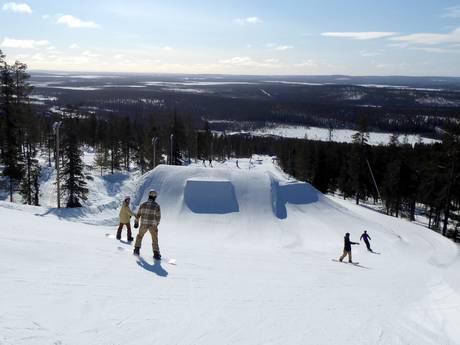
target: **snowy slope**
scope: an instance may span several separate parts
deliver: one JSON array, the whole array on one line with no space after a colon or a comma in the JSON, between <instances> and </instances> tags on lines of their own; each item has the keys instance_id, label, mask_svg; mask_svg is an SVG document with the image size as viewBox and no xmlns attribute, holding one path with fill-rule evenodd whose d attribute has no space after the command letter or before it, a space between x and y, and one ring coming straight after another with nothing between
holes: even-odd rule
<instances>
[{"instance_id":1,"label":"snowy slope","mask_svg":"<svg viewBox=\"0 0 460 345\"><path fill-rule=\"evenodd\" d=\"M0 344L341 344L460 344L460 302L459 253L456 245L435 233L411 223L382 215L339 199L324 196L311 186L288 178L267 158L261 157L252 164L248 160L232 161L210 167L195 165L184 167L161 166L137 180L115 178L113 191L109 183L89 200L107 202L97 214L95 204L78 212L29 207L0 202L1 229L0 236ZM158 191L163 217L160 227L160 246L165 257L177 259L178 264L154 263L151 257L150 239L145 236L140 259L131 256L132 246L106 236L115 232L116 207L124 192L131 189L135 206L145 199L151 187ZM368 253L363 246L354 246L353 255L362 267L330 261L341 253L343 234L348 231L356 241L364 228L371 234L373 247L380 255Z\"/></svg>"}]
</instances>

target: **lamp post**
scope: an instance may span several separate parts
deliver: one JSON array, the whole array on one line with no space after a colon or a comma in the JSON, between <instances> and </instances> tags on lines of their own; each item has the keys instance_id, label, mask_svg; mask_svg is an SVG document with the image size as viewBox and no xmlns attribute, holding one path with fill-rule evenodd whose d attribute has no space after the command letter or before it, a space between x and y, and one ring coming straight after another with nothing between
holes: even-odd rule
<instances>
[{"instance_id":1,"label":"lamp post","mask_svg":"<svg viewBox=\"0 0 460 345\"><path fill-rule=\"evenodd\" d=\"M153 152L153 168L152 168L153 170L156 166L156 144L158 140L158 137L154 137L152 138Z\"/></svg>"},{"instance_id":2,"label":"lamp post","mask_svg":"<svg viewBox=\"0 0 460 345\"><path fill-rule=\"evenodd\" d=\"M171 134L170 137L170 146L171 144L170 153L170 165L173 165L173 146L174 134Z\"/></svg>"},{"instance_id":3,"label":"lamp post","mask_svg":"<svg viewBox=\"0 0 460 345\"><path fill-rule=\"evenodd\" d=\"M60 161L59 134L59 130L62 123L60 120L59 122L55 122L53 125L53 131L56 137L56 160L55 165L57 173L56 179L57 185L57 207L60 208L60 164L59 166Z\"/></svg>"}]
</instances>

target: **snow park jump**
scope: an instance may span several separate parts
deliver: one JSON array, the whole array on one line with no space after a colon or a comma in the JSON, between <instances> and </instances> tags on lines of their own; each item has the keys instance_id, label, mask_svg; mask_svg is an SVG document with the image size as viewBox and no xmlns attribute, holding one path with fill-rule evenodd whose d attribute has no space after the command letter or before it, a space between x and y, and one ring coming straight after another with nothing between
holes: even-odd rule
<instances>
[{"instance_id":1,"label":"snow park jump","mask_svg":"<svg viewBox=\"0 0 460 345\"><path fill-rule=\"evenodd\" d=\"M203 168L199 164L182 167L161 165L146 174L109 180L94 175L89 187L93 196L89 203L99 201L100 208L86 207L77 214L43 207L37 208L1 202L0 209L4 230L0 236L0 299L3 313L0 319L1 341L6 344L157 344L228 344L299 344L308 339L319 344L335 344L338 338L341 344L457 344L460 336L456 318L460 304L460 281L455 273L460 267L457 245L434 233L421 230L419 226L381 214L335 197L324 196L308 183L301 183L282 173L269 157L260 157L262 162L249 170L247 160L239 159L239 168L232 162L214 164L214 168ZM131 255L133 246L123 238L120 242L115 240L118 209L126 194L131 196L134 213L152 189L157 191L163 217L159 226L159 242L164 258L177 258L177 265L153 260L147 236L139 258ZM383 254L374 255L361 246L354 246L353 257L361 266L344 265L333 262L341 254L344 232L350 232L353 239L358 240L363 228L372 235L373 246Z\"/></svg>"}]
</instances>

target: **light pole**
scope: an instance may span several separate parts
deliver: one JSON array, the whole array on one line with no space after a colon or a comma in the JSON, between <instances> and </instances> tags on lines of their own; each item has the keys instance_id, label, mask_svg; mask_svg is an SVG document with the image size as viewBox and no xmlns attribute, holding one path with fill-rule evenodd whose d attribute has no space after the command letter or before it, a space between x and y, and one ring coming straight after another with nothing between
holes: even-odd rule
<instances>
[{"instance_id":1,"label":"light pole","mask_svg":"<svg viewBox=\"0 0 460 345\"><path fill-rule=\"evenodd\" d=\"M156 166L156 144L158 140L158 137L154 137L152 138L153 152L153 168L152 168L153 170Z\"/></svg>"},{"instance_id":2,"label":"light pole","mask_svg":"<svg viewBox=\"0 0 460 345\"><path fill-rule=\"evenodd\" d=\"M171 134L170 137L171 148L170 149L170 165L173 165L173 146L174 134Z\"/></svg>"},{"instance_id":3,"label":"light pole","mask_svg":"<svg viewBox=\"0 0 460 345\"><path fill-rule=\"evenodd\" d=\"M60 208L60 169L59 165L60 161L60 157L59 138L59 130L62 123L60 120L59 122L55 122L53 125L53 131L56 136L56 160L55 165L57 173L56 179L57 185L57 207Z\"/></svg>"}]
</instances>

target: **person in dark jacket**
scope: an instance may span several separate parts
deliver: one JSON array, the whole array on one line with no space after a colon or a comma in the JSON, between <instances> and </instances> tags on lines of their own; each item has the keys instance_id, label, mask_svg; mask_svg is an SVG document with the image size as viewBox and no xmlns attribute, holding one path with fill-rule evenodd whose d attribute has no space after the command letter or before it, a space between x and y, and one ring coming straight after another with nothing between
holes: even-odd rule
<instances>
[{"instance_id":1,"label":"person in dark jacket","mask_svg":"<svg viewBox=\"0 0 460 345\"><path fill-rule=\"evenodd\" d=\"M339 259L340 263L348 254L349 263L353 263L352 258L352 254L351 245L359 245L359 243L350 241L350 234L348 233L346 233L344 239L344 248L342 256Z\"/></svg>"},{"instance_id":2,"label":"person in dark jacket","mask_svg":"<svg viewBox=\"0 0 460 345\"><path fill-rule=\"evenodd\" d=\"M364 240L365 243L368 250L368 251L372 252L372 250L370 246L369 240L371 240L370 236L368 235L366 229L362 235L361 234L360 240Z\"/></svg>"}]
</instances>

